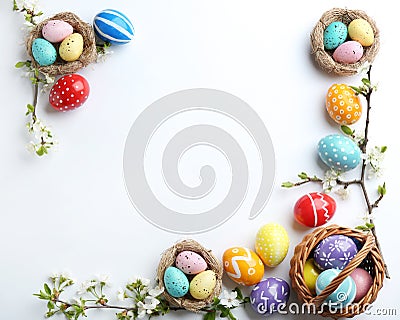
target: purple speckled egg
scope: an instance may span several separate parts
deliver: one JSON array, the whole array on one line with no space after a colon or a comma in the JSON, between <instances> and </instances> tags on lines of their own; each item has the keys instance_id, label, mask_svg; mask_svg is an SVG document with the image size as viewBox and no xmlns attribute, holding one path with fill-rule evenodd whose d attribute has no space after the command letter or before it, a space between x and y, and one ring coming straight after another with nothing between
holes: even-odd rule
<instances>
[{"instance_id":1,"label":"purple speckled egg","mask_svg":"<svg viewBox=\"0 0 400 320\"><path fill-rule=\"evenodd\" d=\"M266 315L271 314L278 310L283 310L287 304L290 294L290 288L288 284L285 280L275 277L270 277L263 280L256 284L252 291L250 295L250 301L251 305L255 312L262 315Z\"/></svg>"},{"instance_id":2,"label":"purple speckled egg","mask_svg":"<svg viewBox=\"0 0 400 320\"><path fill-rule=\"evenodd\" d=\"M349 237L342 235L331 235L321 241L316 247L314 251L314 260L316 264L321 270L332 269L332 268L336 269L343 270L348 263L354 258L358 251L356 245L353 240Z\"/></svg>"},{"instance_id":3,"label":"purple speckled egg","mask_svg":"<svg viewBox=\"0 0 400 320\"><path fill-rule=\"evenodd\" d=\"M333 54L333 59L337 62L346 64L350 64L358 62L362 57L364 52L363 53L363 48L361 44L359 42L355 41L347 41L342 44L338 47L336 49Z\"/></svg>"},{"instance_id":4,"label":"purple speckled egg","mask_svg":"<svg viewBox=\"0 0 400 320\"><path fill-rule=\"evenodd\" d=\"M62 42L62 41L73 33L73 27L68 23L62 20L51 20L46 23L42 29L42 34L44 38L50 42L55 43Z\"/></svg>"},{"instance_id":5,"label":"purple speckled egg","mask_svg":"<svg viewBox=\"0 0 400 320\"><path fill-rule=\"evenodd\" d=\"M203 257L198 254L198 253L191 251L182 251L177 255L175 263L177 268L178 268L186 274L197 274L207 269L207 264Z\"/></svg>"},{"instance_id":6,"label":"purple speckled egg","mask_svg":"<svg viewBox=\"0 0 400 320\"><path fill-rule=\"evenodd\" d=\"M368 291L371 287L373 283L373 280L370 274L365 270L361 268L356 268L350 275L350 276L354 281L356 285L356 295L354 301L357 302L361 300L367 293Z\"/></svg>"}]
</instances>

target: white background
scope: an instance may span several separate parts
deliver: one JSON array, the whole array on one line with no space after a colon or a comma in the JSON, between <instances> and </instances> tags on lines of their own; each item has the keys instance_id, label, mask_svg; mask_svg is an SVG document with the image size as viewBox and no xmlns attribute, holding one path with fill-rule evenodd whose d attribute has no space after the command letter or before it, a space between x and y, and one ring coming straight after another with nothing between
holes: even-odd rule
<instances>
[{"instance_id":1,"label":"white background","mask_svg":"<svg viewBox=\"0 0 400 320\"><path fill-rule=\"evenodd\" d=\"M341 78L321 72L314 64L310 53L309 34L323 12L335 6L344 7L348 1L230 1L154 0L140 1L104 0L68 1L68 5L60 1L40 0L40 6L47 16L66 10L76 13L84 20L91 21L98 11L108 8L118 9L131 18L136 30L135 40L127 46L114 48L114 54L104 63L91 66L80 72L90 81L91 93L88 101L81 109L70 113L58 113L49 108L46 93L40 96L38 113L53 129L60 143L59 151L39 160L25 151L25 144L30 141L25 129L25 105L32 102L33 93L29 80L21 77L22 72L13 67L16 62L26 59L21 28L23 16L12 12L12 0L0 2L1 40L1 71L2 121L0 127L0 262L0 315L2 319L41 319L46 306L32 296L52 272L69 271L79 282L101 273L109 274L113 283L112 294L135 274L154 279L160 255L165 249L186 236L165 232L146 222L134 209L126 193L123 179L122 162L125 139L134 120L145 107L162 96L183 89L202 87L224 90L245 100L256 110L265 123L274 141L277 164L275 188L262 214L252 222L246 218L252 202L248 198L232 219L214 230L193 237L221 257L224 250L234 245L253 247L256 232L261 225L273 221L281 223L288 231L291 242L288 255L279 267L266 270L265 276L279 276L289 281L289 262L295 246L310 230L298 226L294 221L292 211L295 201L306 192L320 190L316 185L290 190L280 188L281 182L292 179L301 171L323 175L324 169L317 160L316 144L321 137L337 131L337 126L327 119L323 97L331 83L343 81L353 85L359 84L359 76ZM388 145L385 176L388 192L376 213L377 230L393 279L386 280L373 309L395 307L400 314L397 292L399 285L397 233L399 222L397 194L399 187L397 122L398 12L373 1L352 1L349 9L364 9L376 20L381 32L381 48L373 69L373 82L379 82L379 91L374 94L370 136L371 144ZM331 222L347 226L357 226L365 210L359 190L354 188L349 201L338 200L338 210ZM201 316L183 312L170 314L165 319L201 319ZM91 312L87 319L113 319L113 312ZM252 311L234 310L239 319L258 318ZM300 319L306 316L286 315L285 319ZM372 193L379 182L369 181ZM362 315L356 319L374 319L378 317ZM228 287L235 286L228 278L223 283Z\"/></svg>"}]
</instances>

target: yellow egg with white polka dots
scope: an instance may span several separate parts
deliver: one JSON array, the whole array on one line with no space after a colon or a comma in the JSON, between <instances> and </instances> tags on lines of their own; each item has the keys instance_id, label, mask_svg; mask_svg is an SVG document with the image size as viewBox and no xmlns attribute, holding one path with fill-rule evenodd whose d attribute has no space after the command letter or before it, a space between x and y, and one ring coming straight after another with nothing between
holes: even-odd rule
<instances>
[{"instance_id":1,"label":"yellow egg with white polka dots","mask_svg":"<svg viewBox=\"0 0 400 320\"><path fill-rule=\"evenodd\" d=\"M330 117L337 123L341 125L349 125L353 124L358 121L361 117L362 113L362 109L361 102L359 97L352 88L345 84L333 84L329 89L326 98L326 108L328 112Z\"/></svg>"},{"instance_id":2,"label":"yellow egg with white polka dots","mask_svg":"<svg viewBox=\"0 0 400 320\"><path fill-rule=\"evenodd\" d=\"M264 264L270 267L274 267L278 265L283 261L287 254L289 246L289 237L287 232L284 227L279 224L275 223L268 223L260 228L256 236L256 241L255 246L256 252L262 260Z\"/></svg>"}]
</instances>

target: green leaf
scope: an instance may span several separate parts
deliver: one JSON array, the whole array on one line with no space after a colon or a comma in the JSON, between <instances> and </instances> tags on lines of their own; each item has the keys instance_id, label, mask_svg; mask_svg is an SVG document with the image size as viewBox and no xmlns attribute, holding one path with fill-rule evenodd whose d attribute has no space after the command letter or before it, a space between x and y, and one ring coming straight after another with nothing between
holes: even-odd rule
<instances>
[{"instance_id":1,"label":"green leaf","mask_svg":"<svg viewBox=\"0 0 400 320\"><path fill-rule=\"evenodd\" d=\"M385 153L387 150L387 146L382 146L380 151L381 153Z\"/></svg>"},{"instance_id":2,"label":"green leaf","mask_svg":"<svg viewBox=\"0 0 400 320\"><path fill-rule=\"evenodd\" d=\"M371 229L375 227L376 226L372 223L368 223L367 221L366 226L367 228Z\"/></svg>"},{"instance_id":3,"label":"green leaf","mask_svg":"<svg viewBox=\"0 0 400 320\"><path fill-rule=\"evenodd\" d=\"M50 300L47 304L47 308L50 310L56 309L55 308L55 306L53 302L51 301Z\"/></svg>"},{"instance_id":4,"label":"green leaf","mask_svg":"<svg viewBox=\"0 0 400 320\"><path fill-rule=\"evenodd\" d=\"M224 307L225 308L222 308L220 315L221 318L225 318L228 317L229 313L229 309Z\"/></svg>"},{"instance_id":5,"label":"green leaf","mask_svg":"<svg viewBox=\"0 0 400 320\"><path fill-rule=\"evenodd\" d=\"M341 128L342 132L346 134L347 135L352 136L354 133L354 131L349 127L345 125L342 125Z\"/></svg>"},{"instance_id":6,"label":"green leaf","mask_svg":"<svg viewBox=\"0 0 400 320\"><path fill-rule=\"evenodd\" d=\"M205 320L215 320L216 318L216 311L214 310L210 312L208 312L206 313L203 318Z\"/></svg>"},{"instance_id":7,"label":"green leaf","mask_svg":"<svg viewBox=\"0 0 400 320\"><path fill-rule=\"evenodd\" d=\"M37 151L36 149L36 153L38 156L42 156L47 153L47 149L42 145Z\"/></svg>"},{"instance_id":8,"label":"green leaf","mask_svg":"<svg viewBox=\"0 0 400 320\"><path fill-rule=\"evenodd\" d=\"M26 66L26 62L24 61L19 61L21 62L17 62L15 65L15 68L21 68Z\"/></svg>"},{"instance_id":9,"label":"green leaf","mask_svg":"<svg viewBox=\"0 0 400 320\"><path fill-rule=\"evenodd\" d=\"M355 91L357 95L360 94L362 94L362 90L358 87L352 86L349 87L351 88Z\"/></svg>"},{"instance_id":10,"label":"green leaf","mask_svg":"<svg viewBox=\"0 0 400 320\"><path fill-rule=\"evenodd\" d=\"M295 185L291 182L283 182L281 185L281 187L288 188L290 188L294 186Z\"/></svg>"},{"instance_id":11,"label":"green leaf","mask_svg":"<svg viewBox=\"0 0 400 320\"><path fill-rule=\"evenodd\" d=\"M18 11L19 10L16 0L13 0L13 11Z\"/></svg>"},{"instance_id":12,"label":"green leaf","mask_svg":"<svg viewBox=\"0 0 400 320\"><path fill-rule=\"evenodd\" d=\"M50 293L52 293L50 288L47 283L44 283L44 288L46 293L50 295L52 294Z\"/></svg>"},{"instance_id":13,"label":"green leaf","mask_svg":"<svg viewBox=\"0 0 400 320\"><path fill-rule=\"evenodd\" d=\"M239 287L237 287L233 290L237 293L237 297L239 300L243 300L243 295Z\"/></svg>"},{"instance_id":14,"label":"green leaf","mask_svg":"<svg viewBox=\"0 0 400 320\"><path fill-rule=\"evenodd\" d=\"M307 173L303 172L302 172L299 174L298 175L299 178L304 180L308 178L308 177Z\"/></svg>"},{"instance_id":15,"label":"green leaf","mask_svg":"<svg viewBox=\"0 0 400 320\"><path fill-rule=\"evenodd\" d=\"M369 228L365 227L367 226L361 225L356 227L355 228L355 229L365 231L369 230Z\"/></svg>"},{"instance_id":16,"label":"green leaf","mask_svg":"<svg viewBox=\"0 0 400 320\"><path fill-rule=\"evenodd\" d=\"M369 87L370 87L371 84L369 79L365 78L364 78L361 80L363 84Z\"/></svg>"}]
</instances>

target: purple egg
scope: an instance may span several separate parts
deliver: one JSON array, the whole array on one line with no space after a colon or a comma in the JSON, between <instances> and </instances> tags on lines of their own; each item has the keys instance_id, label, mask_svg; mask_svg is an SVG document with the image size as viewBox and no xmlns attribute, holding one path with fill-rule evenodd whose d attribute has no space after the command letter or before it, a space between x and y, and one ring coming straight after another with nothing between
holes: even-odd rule
<instances>
[{"instance_id":1,"label":"purple egg","mask_svg":"<svg viewBox=\"0 0 400 320\"><path fill-rule=\"evenodd\" d=\"M290 295L290 288L288 284L285 280L275 277L269 277L259 282L253 289L250 295L250 299L251 305L255 312L259 314L266 315L271 314L278 310L283 310L286 305Z\"/></svg>"},{"instance_id":2,"label":"purple egg","mask_svg":"<svg viewBox=\"0 0 400 320\"><path fill-rule=\"evenodd\" d=\"M358 252L357 247L353 240L349 237L342 235L332 235L322 240L316 247L314 251L314 260L317 266L322 270L333 269L331 268L342 270L345 268Z\"/></svg>"}]
</instances>

